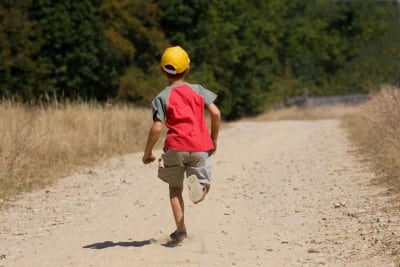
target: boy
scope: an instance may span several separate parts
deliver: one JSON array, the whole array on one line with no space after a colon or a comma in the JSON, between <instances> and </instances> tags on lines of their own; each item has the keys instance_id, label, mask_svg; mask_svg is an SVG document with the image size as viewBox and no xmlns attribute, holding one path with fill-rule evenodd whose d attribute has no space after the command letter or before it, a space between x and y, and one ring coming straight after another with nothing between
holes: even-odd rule
<instances>
[{"instance_id":1,"label":"boy","mask_svg":"<svg viewBox=\"0 0 400 267\"><path fill-rule=\"evenodd\" d=\"M159 166L158 177L169 184L169 191L170 201L177 229L170 236L171 242L177 244L183 241L187 236L186 227L184 221L184 202L182 197L184 176L186 172L190 199L196 204L203 200L210 188L211 172L211 161L210 157L216 150L218 136L220 124L220 111L214 103L217 95L199 85L190 84L183 81L189 70L190 60L188 54L180 46L174 46L166 49L161 58L161 70L168 80L169 85L152 100L153 123L149 133L142 160L144 164L149 164L156 159L152 152L153 148L160 136L163 123L168 129L164 145L164 152L159 161L163 160L163 166ZM211 135L208 130L204 113L204 109L208 111L211 121Z\"/></svg>"}]
</instances>

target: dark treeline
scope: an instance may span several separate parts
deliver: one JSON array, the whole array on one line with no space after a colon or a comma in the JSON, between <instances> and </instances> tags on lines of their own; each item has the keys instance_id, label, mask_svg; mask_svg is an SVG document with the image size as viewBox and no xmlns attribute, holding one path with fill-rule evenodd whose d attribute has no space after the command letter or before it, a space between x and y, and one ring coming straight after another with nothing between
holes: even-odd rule
<instances>
[{"instance_id":1,"label":"dark treeline","mask_svg":"<svg viewBox=\"0 0 400 267\"><path fill-rule=\"evenodd\" d=\"M398 82L400 77L400 8L397 1L386 0L270 0L266 1L252 0L79 0L0 0L0 97L32 102L53 101L57 99L95 99L100 100L115 99L132 102L139 105L147 104L164 85L159 68L159 56L167 46L179 44L187 50L191 57L191 72L187 80L200 83L219 94L219 104L226 119L232 119L261 112L268 106L294 96L327 96L369 92L380 84Z\"/></svg>"}]
</instances>

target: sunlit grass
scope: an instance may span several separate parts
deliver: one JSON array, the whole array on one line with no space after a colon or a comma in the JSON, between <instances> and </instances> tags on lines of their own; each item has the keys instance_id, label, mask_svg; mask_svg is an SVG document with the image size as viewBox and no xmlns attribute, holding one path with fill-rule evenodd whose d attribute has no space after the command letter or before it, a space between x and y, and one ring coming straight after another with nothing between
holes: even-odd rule
<instances>
[{"instance_id":1,"label":"sunlit grass","mask_svg":"<svg viewBox=\"0 0 400 267\"><path fill-rule=\"evenodd\" d=\"M107 107L94 103L66 104L60 106L40 107L31 107L7 101L0 104L0 199L5 199L10 196L49 184L56 178L66 175L77 167L93 163L100 159L116 155L139 151L143 148L145 139L151 122L151 111L126 105L109 106Z\"/></svg>"},{"instance_id":2,"label":"sunlit grass","mask_svg":"<svg viewBox=\"0 0 400 267\"><path fill-rule=\"evenodd\" d=\"M387 86L382 88L379 93L375 94L372 99L360 107L358 111L354 115L347 118L343 123L349 131L351 135L352 140L360 147L362 152L369 158L376 172L382 181L388 182L398 188L400 184L400 88Z\"/></svg>"}]
</instances>

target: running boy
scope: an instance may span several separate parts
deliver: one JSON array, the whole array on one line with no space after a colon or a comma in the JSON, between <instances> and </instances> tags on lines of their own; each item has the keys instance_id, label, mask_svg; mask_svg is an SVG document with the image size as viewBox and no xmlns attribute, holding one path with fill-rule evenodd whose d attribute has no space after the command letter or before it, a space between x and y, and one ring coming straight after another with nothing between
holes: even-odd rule
<instances>
[{"instance_id":1,"label":"running boy","mask_svg":"<svg viewBox=\"0 0 400 267\"><path fill-rule=\"evenodd\" d=\"M160 164L158 171L158 177L169 184L169 191L170 201L177 229L170 236L172 242L179 243L187 237L186 227L184 221L184 202L182 196L185 173L187 177L190 198L195 204L203 200L210 188L211 174L211 156L216 149L220 123L220 112L217 106L213 103L217 95L199 85L186 83L184 80L189 71L190 60L188 54L179 46L166 48L161 59L161 70L166 77L169 85L160 92L152 101L153 123L149 133L142 160L144 164L151 163L156 159L152 152L153 148L160 136L163 124L168 128L162 156L163 166ZM208 130L204 113L205 109L209 113L211 121L211 134Z\"/></svg>"}]
</instances>

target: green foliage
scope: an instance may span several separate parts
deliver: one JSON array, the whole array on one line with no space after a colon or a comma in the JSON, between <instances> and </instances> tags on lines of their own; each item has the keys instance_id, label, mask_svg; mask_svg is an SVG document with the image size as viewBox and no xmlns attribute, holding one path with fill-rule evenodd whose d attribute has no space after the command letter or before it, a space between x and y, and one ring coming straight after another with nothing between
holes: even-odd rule
<instances>
[{"instance_id":1,"label":"green foliage","mask_svg":"<svg viewBox=\"0 0 400 267\"><path fill-rule=\"evenodd\" d=\"M399 47L394 40L400 37L399 16L399 7L395 1L375 1L371 0L337 1L311 0L306 2L298 1L292 7L288 22L290 26L284 27L289 31L283 41L286 45L282 47L281 56L284 60L284 64L291 71L293 76L312 87L312 90L305 90L311 95L330 95L360 93L365 93L383 83L394 82L394 70L400 68L399 61L396 62L394 55L399 52Z\"/></svg>"},{"instance_id":2,"label":"green foliage","mask_svg":"<svg viewBox=\"0 0 400 267\"><path fill-rule=\"evenodd\" d=\"M189 52L191 60L190 82L199 83L218 94L217 102L226 120L260 113L267 107L294 96L322 96L358 93L366 93L384 83L392 83L400 80L400 26L400 4L393 0L380 1L370 0L339 0L335 1L319 0L266 1L248 0L88 0L77 1L25 0L18 1L4 0L0 4L0 96L26 100L58 97L107 99L114 98L130 101L142 105L148 105L154 95L166 85L159 71L159 60L162 52L168 45L181 45Z\"/></svg>"},{"instance_id":3,"label":"green foliage","mask_svg":"<svg viewBox=\"0 0 400 267\"><path fill-rule=\"evenodd\" d=\"M119 87L116 95L119 99L123 99L135 102L137 104L148 104L155 94L155 90L160 90L160 85L165 85L160 83L159 60L162 51L168 44L160 28L158 20L160 17L159 10L156 4L151 1L113 0L103 0L100 8L104 24L105 24L108 47L112 52L116 61L120 75Z\"/></svg>"},{"instance_id":4,"label":"green foliage","mask_svg":"<svg viewBox=\"0 0 400 267\"><path fill-rule=\"evenodd\" d=\"M106 45L105 32L101 21L97 12L97 7L89 0L76 1L72 0L66 0L54 3L52 0L36 0L32 6L31 11L35 19L40 26L42 36L45 41L39 52L38 59L46 64L50 68L50 72L46 79L49 81L49 91L58 96L70 98L90 98L95 97L99 99L105 99L115 95L117 76L113 57Z\"/></svg>"},{"instance_id":5,"label":"green foliage","mask_svg":"<svg viewBox=\"0 0 400 267\"><path fill-rule=\"evenodd\" d=\"M352 59L338 71L337 77L342 83L342 92L345 93L347 88L352 88L357 92L367 92L378 89L380 84L393 83L400 78L400 22L400 4L389 1L385 2L375 1L355 1L347 4L348 12L352 12L353 20L351 26L351 32L354 41L351 46L352 50Z\"/></svg>"},{"instance_id":6,"label":"green foliage","mask_svg":"<svg viewBox=\"0 0 400 267\"><path fill-rule=\"evenodd\" d=\"M124 100L128 101L133 102L137 105L142 106L148 106L151 101L154 97L160 90L166 86L166 82L160 74L160 71L158 67L154 69L149 76L145 74L143 70L137 67L132 67L127 70L125 74L121 77L119 87L118 94L118 98Z\"/></svg>"},{"instance_id":7,"label":"green foliage","mask_svg":"<svg viewBox=\"0 0 400 267\"><path fill-rule=\"evenodd\" d=\"M42 44L42 40L39 36L39 32L36 22L27 19L28 15L28 10L32 1L26 0L24 1L2 1L0 4L0 90L0 96L17 99L21 99L33 97L40 92L42 84L42 79L47 71L46 66L36 59L35 56Z\"/></svg>"}]
</instances>

